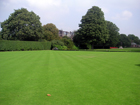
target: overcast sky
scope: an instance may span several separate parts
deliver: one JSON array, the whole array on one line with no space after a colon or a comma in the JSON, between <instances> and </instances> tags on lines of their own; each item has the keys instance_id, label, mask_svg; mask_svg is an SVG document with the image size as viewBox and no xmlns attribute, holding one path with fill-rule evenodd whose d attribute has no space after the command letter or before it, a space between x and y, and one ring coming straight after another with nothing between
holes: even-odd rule
<instances>
[{"instance_id":1,"label":"overcast sky","mask_svg":"<svg viewBox=\"0 0 140 105\"><path fill-rule=\"evenodd\" d=\"M52 23L55 24L58 29L61 29L67 31L73 31L78 29L79 27L80 21L83 15L84 16L86 14L87 10L91 8L93 6L97 6L101 8L104 13L105 19L106 20L110 21L116 24L120 30L121 35L122 33L127 35L129 34L133 34L139 37L140 39L140 0L0 0L0 22L2 22L7 19L8 19L9 15L14 12L14 9L18 9L25 8L29 11L33 11L34 12L38 15L40 16L40 20L43 26L44 25L48 23Z\"/></svg>"}]
</instances>

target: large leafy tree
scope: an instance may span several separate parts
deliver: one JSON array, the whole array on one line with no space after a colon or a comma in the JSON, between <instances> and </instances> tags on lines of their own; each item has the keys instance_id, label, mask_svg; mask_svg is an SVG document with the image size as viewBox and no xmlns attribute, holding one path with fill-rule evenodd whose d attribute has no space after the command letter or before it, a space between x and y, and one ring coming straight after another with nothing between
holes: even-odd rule
<instances>
[{"instance_id":1,"label":"large leafy tree","mask_svg":"<svg viewBox=\"0 0 140 105\"><path fill-rule=\"evenodd\" d=\"M131 41L132 42L136 42L134 43L140 44L140 39L136 36L133 34L129 34L128 37Z\"/></svg>"},{"instance_id":2,"label":"large leafy tree","mask_svg":"<svg viewBox=\"0 0 140 105\"><path fill-rule=\"evenodd\" d=\"M27 9L23 8L20 8L22 9L15 10L15 12L10 15L8 19L3 22L2 21L1 27L2 25L2 38L5 39L22 40L37 40L41 38L42 32L42 27L40 21L40 17L33 12L31 11L30 13Z\"/></svg>"},{"instance_id":3,"label":"large leafy tree","mask_svg":"<svg viewBox=\"0 0 140 105\"><path fill-rule=\"evenodd\" d=\"M124 34L120 34L119 37L119 41L118 46L129 47L131 46L131 42L129 38Z\"/></svg>"},{"instance_id":4,"label":"large leafy tree","mask_svg":"<svg viewBox=\"0 0 140 105\"><path fill-rule=\"evenodd\" d=\"M58 34L59 31L55 25L51 23L44 25L43 28L43 33L44 37L43 38L49 41L53 40L60 39L59 35Z\"/></svg>"},{"instance_id":5,"label":"large leafy tree","mask_svg":"<svg viewBox=\"0 0 140 105\"><path fill-rule=\"evenodd\" d=\"M119 41L119 28L113 23L109 21L106 21L108 31L109 37L108 41L106 43L107 46L112 46L113 47L114 46L115 47Z\"/></svg>"},{"instance_id":6,"label":"large leafy tree","mask_svg":"<svg viewBox=\"0 0 140 105\"><path fill-rule=\"evenodd\" d=\"M74 34L73 41L76 46L82 49L84 49L88 48L87 43L84 42L86 41L82 39L82 35L78 34L78 31L75 31Z\"/></svg>"},{"instance_id":7,"label":"large leafy tree","mask_svg":"<svg viewBox=\"0 0 140 105\"><path fill-rule=\"evenodd\" d=\"M0 40L2 40L1 31L0 32Z\"/></svg>"},{"instance_id":8,"label":"large leafy tree","mask_svg":"<svg viewBox=\"0 0 140 105\"><path fill-rule=\"evenodd\" d=\"M104 14L99 7L95 6L92 7L92 8L87 11L86 15L82 17L81 22L82 23L78 26L80 27L78 31L78 34L84 42L84 43L89 44L91 44L92 48L94 48L94 44L97 44L95 43L100 42L105 43L107 41L108 37L109 37L108 32L106 28L106 22L104 18Z\"/></svg>"}]
</instances>

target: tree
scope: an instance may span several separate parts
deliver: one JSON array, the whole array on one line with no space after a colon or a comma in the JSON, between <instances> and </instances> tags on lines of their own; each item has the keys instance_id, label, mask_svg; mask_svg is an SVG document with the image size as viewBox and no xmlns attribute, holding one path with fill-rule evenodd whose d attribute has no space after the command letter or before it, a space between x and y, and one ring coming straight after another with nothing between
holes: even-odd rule
<instances>
[{"instance_id":1,"label":"tree","mask_svg":"<svg viewBox=\"0 0 140 105\"><path fill-rule=\"evenodd\" d=\"M61 40L61 41L64 42L65 47L66 45L68 49L72 49L74 45L73 41L67 37L63 37Z\"/></svg>"},{"instance_id":2,"label":"tree","mask_svg":"<svg viewBox=\"0 0 140 105\"><path fill-rule=\"evenodd\" d=\"M135 35L133 34L129 34L128 37L131 41L134 41L135 37Z\"/></svg>"},{"instance_id":3,"label":"tree","mask_svg":"<svg viewBox=\"0 0 140 105\"><path fill-rule=\"evenodd\" d=\"M0 33L0 40L2 40L1 30Z\"/></svg>"},{"instance_id":4,"label":"tree","mask_svg":"<svg viewBox=\"0 0 140 105\"><path fill-rule=\"evenodd\" d=\"M51 23L44 25L43 28L43 33L44 37L43 38L49 41L53 40L56 39L54 40L60 39L59 35L58 34L59 31L55 25Z\"/></svg>"},{"instance_id":5,"label":"tree","mask_svg":"<svg viewBox=\"0 0 140 105\"><path fill-rule=\"evenodd\" d=\"M136 36L133 34L129 34L128 37L131 41L132 42L136 42L134 43L140 44L140 39Z\"/></svg>"},{"instance_id":6,"label":"tree","mask_svg":"<svg viewBox=\"0 0 140 105\"><path fill-rule=\"evenodd\" d=\"M136 36L134 40L134 41L136 44L140 44L140 39Z\"/></svg>"},{"instance_id":7,"label":"tree","mask_svg":"<svg viewBox=\"0 0 140 105\"><path fill-rule=\"evenodd\" d=\"M107 46L113 46L111 47L115 46L114 47L118 44L119 40L119 28L113 23L109 21L106 21L108 31L109 35L109 38L107 42L106 43Z\"/></svg>"},{"instance_id":8,"label":"tree","mask_svg":"<svg viewBox=\"0 0 140 105\"><path fill-rule=\"evenodd\" d=\"M78 26L80 27L78 31L79 38L80 36L81 38L85 44L91 44L92 48L94 48L94 44L97 44L95 43L100 42L105 43L107 41L108 37L109 37L108 32L106 28L106 23L104 18L104 14L99 7L95 6L92 7L92 8L87 11L86 15L82 17L81 24Z\"/></svg>"},{"instance_id":9,"label":"tree","mask_svg":"<svg viewBox=\"0 0 140 105\"><path fill-rule=\"evenodd\" d=\"M78 34L78 31L75 31L74 34L73 41L75 45L79 48L83 49L87 49L88 47L84 40L82 40L82 35Z\"/></svg>"},{"instance_id":10,"label":"tree","mask_svg":"<svg viewBox=\"0 0 140 105\"><path fill-rule=\"evenodd\" d=\"M42 29L41 24L39 19L41 18L32 11L30 13L27 9L23 8L20 9L16 10L15 11L15 12L10 15L8 19L3 22L2 21L1 27L2 25L2 38L5 39L12 40L10 39L17 40L28 40L32 41L40 39L42 36Z\"/></svg>"},{"instance_id":11,"label":"tree","mask_svg":"<svg viewBox=\"0 0 140 105\"><path fill-rule=\"evenodd\" d=\"M119 41L118 46L129 47L131 46L131 42L129 38L124 34L120 34L119 37Z\"/></svg>"}]
</instances>

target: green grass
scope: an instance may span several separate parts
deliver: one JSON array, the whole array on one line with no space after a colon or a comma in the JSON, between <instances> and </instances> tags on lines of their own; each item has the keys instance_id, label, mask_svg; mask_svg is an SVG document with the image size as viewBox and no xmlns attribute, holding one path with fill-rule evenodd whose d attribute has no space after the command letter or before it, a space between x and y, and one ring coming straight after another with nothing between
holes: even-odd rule
<instances>
[{"instance_id":1,"label":"green grass","mask_svg":"<svg viewBox=\"0 0 140 105\"><path fill-rule=\"evenodd\" d=\"M140 53L136 52L103 52L81 51L20 51L14 52L0 52L0 105L140 105ZM47 94L52 94L49 98Z\"/></svg>"},{"instance_id":2,"label":"green grass","mask_svg":"<svg viewBox=\"0 0 140 105\"><path fill-rule=\"evenodd\" d=\"M140 52L140 48L124 48L122 49L96 49L93 51L106 51L109 52L107 51L112 52Z\"/></svg>"},{"instance_id":3,"label":"green grass","mask_svg":"<svg viewBox=\"0 0 140 105\"><path fill-rule=\"evenodd\" d=\"M125 48L121 49L117 48L119 49L80 49L80 51L93 51L106 52L140 52L140 48Z\"/></svg>"}]
</instances>

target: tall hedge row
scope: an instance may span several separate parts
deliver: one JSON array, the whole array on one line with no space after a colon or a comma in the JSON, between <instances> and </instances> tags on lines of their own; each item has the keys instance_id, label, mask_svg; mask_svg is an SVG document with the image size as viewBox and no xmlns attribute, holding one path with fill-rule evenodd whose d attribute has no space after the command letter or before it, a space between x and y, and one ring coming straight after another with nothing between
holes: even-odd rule
<instances>
[{"instance_id":1,"label":"tall hedge row","mask_svg":"<svg viewBox=\"0 0 140 105\"><path fill-rule=\"evenodd\" d=\"M0 51L19 51L23 50L21 51L25 50L23 51L28 50L50 50L51 48L51 42L46 41L48 42L44 42L30 41L13 41L5 40L1 40L0 43Z\"/></svg>"}]
</instances>

